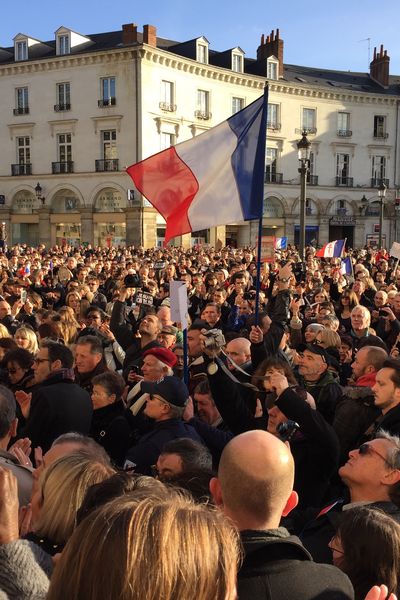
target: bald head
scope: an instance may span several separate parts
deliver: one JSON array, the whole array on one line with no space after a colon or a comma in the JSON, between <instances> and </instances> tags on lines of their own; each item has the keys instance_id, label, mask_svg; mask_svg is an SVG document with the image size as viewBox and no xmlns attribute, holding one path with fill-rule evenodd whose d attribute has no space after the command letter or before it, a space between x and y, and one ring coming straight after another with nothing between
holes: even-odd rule
<instances>
[{"instance_id":1,"label":"bald head","mask_svg":"<svg viewBox=\"0 0 400 600\"><path fill-rule=\"evenodd\" d=\"M217 504L221 505L228 516L236 522L240 529L261 529L278 527L280 519L292 495L294 479L294 462L289 448L276 437L264 431L256 430L247 432L236 437L228 443L222 454L218 471L218 479L221 498Z\"/></svg>"},{"instance_id":2,"label":"bald head","mask_svg":"<svg viewBox=\"0 0 400 600\"><path fill-rule=\"evenodd\" d=\"M251 348L251 342L247 339L242 337L240 338L236 338L232 340L227 344L226 349L226 354L239 366L249 361L251 357L250 346Z\"/></svg>"}]
</instances>

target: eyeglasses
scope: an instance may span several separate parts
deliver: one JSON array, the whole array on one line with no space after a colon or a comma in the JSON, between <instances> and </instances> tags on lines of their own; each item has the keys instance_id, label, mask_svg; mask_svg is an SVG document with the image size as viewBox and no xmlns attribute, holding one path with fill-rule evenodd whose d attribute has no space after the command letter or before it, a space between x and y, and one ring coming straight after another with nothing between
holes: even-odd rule
<instances>
[{"instance_id":1,"label":"eyeglasses","mask_svg":"<svg viewBox=\"0 0 400 600\"><path fill-rule=\"evenodd\" d=\"M313 343L316 345L321 346L322 346L324 342L320 339L314 339Z\"/></svg>"},{"instance_id":2,"label":"eyeglasses","mask_svg":"<svg viewBox=\"0 0 400 600\"><path fill-rule=\"evenodd\" d=\"M336 540L336 536L333 536L328 544L328 547L334 552L336 552L343 555L344 553L344 551L339 549L335 546L334 545L334 541Z\"/></svg>"},{"instance_id":3,"label":"eyeglasses","mask_svg":"<svg viewBox=\"0 0 400 600\"><path fill-rule=\"evenodd\" d=\"M8 374L12 374L10 375L16 374L17 370L18 369L7 369Z\"/></svg>"},{"instance_id":4,"label":"eyeglasses","mask_svg":"<svg viewBox=\"0 0 400 600\"><path fill-rule=\"evenodd\" d=\"M363 456L367 455L371 453L375 453L377 455L382 459L388 464L389 464L387 457L386 457L375 449L372 445L368 443L364 443L358 448L359 454Z\"/></svg>"},{"instance_id":5,"label":"eyeglasses","mask_svg":"<svg viewBox=\"0 0 400 600\"><path fill-rule=\"evenodd\" d=\"M50 359L48 358L41 358L37 357L34 359L34 363L37 364L39 364L45 362L50 362Z\"/></svg>"}]
</instances>

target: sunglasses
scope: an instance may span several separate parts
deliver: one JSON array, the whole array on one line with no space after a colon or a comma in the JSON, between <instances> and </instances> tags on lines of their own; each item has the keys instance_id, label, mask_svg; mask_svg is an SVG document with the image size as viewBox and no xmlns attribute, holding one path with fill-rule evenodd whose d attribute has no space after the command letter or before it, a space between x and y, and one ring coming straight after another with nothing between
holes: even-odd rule
<instances>
[{"instance_id":1,"label":"sunglasses","mask_svg":"<svg viewBox=\"0 0 400 600\"><path fill-rule=\"evenodd\" d=\"M358 449L359 453L361 456L365 456L369 454L375 454L385 461L388 465L389 463L386 457L375 449L373 446L368 443L363 443Z\"/></svg>"}]
</instances>

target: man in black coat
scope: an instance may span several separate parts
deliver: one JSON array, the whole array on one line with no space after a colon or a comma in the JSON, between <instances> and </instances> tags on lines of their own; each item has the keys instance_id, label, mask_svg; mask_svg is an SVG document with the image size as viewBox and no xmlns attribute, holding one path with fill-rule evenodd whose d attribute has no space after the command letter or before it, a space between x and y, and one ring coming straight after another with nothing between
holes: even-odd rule
<instances>
[{"instance_id":1,"label":"man in black coat","mask_svg":"<svg viewBox=\"0 0 400 600\"><path fill-rule=\"evenodd\" d=\"M377 372L375 384L372 388L375 397L374 404L381 411L381 415L376 421L370 432L368 432L366 438L371 439L375 437L375 433L381 428L393 435L400 435L400 358L389 358L384 361L382 368Z\"/></svg>"},{"instance_id":2,"label":"man in black coat","mask_svg":"<svg viewBox=\"0 0 400 600\"><path fill-rule=\"evenodd\" d=\"M224 449L218 471L218 477L211 480L210 487L215 503L239 529L244 550L244 561L238 573L237 589L240 600L257 600L295 598L301 600L333 598L340 600L353 598L353 588L347 576L335 567L314 563L310 555L297 537L289 535L287 530L279 526L281 515L287 515L297 504L297 494L293 491L294 473L294 461L288 447L273 435L262 431L250 431L234 438Z\"/></svg>"},{"instance_id":3,"label":"man in black coat","mask_svg":"<svg viewBox=\"0 0 400 600\"><path fill-rule=\"evenodd\" d=\"M127 464L133 467L135 471L146 475L151 474L151 468L155 465L164 446L168 441L179 438L189 438L198 442L203 443L200 437L192 426L184 422L182 418L184 410L188 402L189 396L188 388L180 379L174 376L168 376L158 382L144 381L141 387L142 391L149 394L144 412L146 416L155 421L154 427L150 432L143 435L137 444L127 452Z\"/></svg>"},{"instance_id":4,"label":"man in black coat","mask_svg":"<svg viewBox=\"0 0 400 600\"><path fill-rule=\"evenodd\" d=\"M15 395L25 419L25 424L19 432L19 437L26 437L30 439L33 447L41 446L43 452L47 451L55 439L62 434L73 431L85 434L89 434L92 416L92 403L89 393L74 383L73 360L72 352L65 345L52 341L43 341L34 362L35 381L37 385L34 392L28 394L22 391L17 391Z\"/></svg>"}]
</instances>

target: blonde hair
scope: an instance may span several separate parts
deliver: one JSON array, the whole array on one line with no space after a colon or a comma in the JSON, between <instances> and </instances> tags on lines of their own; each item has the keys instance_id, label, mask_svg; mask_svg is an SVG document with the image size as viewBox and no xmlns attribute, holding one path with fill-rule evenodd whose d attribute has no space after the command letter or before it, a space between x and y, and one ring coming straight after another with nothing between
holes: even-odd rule
<instances>
[{"instance_id":1,"label":"blonde hair","mask_svg":"<svg viewBox=\"0 0 400 600\"><path fill-rule=\"evenodd\" d=\"M334 347L339 349L341 345L341 340L339 334L335 331L326 328L318 332L318 333L325 348L330 347Z\"/></svg>"},{"instance_id":2,"label":"blonde hair","mask_svg":"<svg viewBox=\"0 0 400 600\"><path fill-rule=\"evenodd\" d=\"M19 333L23 335L21 336L25 336L29 343L27 349L30 353L35 355L38 350L38 342L36 334L30 327L21 326L15 331L14 338L15 339Z\"/></svg>"},{"instance_id":3,"label":"blonde hair","mask_svg":"<svg viewBox=\"0 0 400 600\"><path fill-rule=\"evenodd\" d=\"M58 327L61 335L66 345L70 345L74 343L76 339L78 332L79 328L79 324L77 320L74 312L72 308L68 306L64 306L59 309L58 314L58 318L54 320Z\"/></svg>"},{"instance_id":4,"label":"blonde hair","mask_svg":"<svg viewBox=\"0 0 400 600\"><path fill-rule=\"evenodd\" d=\"M11 338L12 336L6 327L6 326L1 323L0 324L0 338Z\"/></svg>"},{"instance_id":5,"label":"blonde hair","mask_svg":"<svg viewBox=\"0 0 400 600\"><path fill-rule=\"evenodd\" d=\"M192 600L225 600L234 597L235 584L239 554L238 533L221 513L204 505L195 504L182 495L170 493L165 499L151 497L139 500L128 494L107 504L85 518L71 537L53 574L47 600L58 600L61 596L73 600L108 600L113 597L122 600Z\"/></svg>"},{"instance_id":6,"label":"blonde hair","mask_svg":"<svg viewBox=\"0 0 400 600\"><path fill-rule=\"evenodd\" d=\"M40 513L33 526L35 533L40 536L46 537L56 544L64 544L71 535L76 525L76 514L81 505L87 490L91 485L101 482L115 473L113 468L101 462L85 457L80 453L76 452L60 458L43 471L39 481L38 492L41 496L41 506Z\"/></svg>"}]
</instances>

